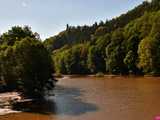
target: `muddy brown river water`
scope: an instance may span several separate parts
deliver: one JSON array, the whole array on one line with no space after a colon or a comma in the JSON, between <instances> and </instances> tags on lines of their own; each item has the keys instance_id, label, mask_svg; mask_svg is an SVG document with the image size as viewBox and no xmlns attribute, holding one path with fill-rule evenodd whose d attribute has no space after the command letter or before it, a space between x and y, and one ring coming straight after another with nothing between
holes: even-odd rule
<instances>
[{"instance_id":1,"label":"muddy brown river water","mask_svg":"<svg viewBox=\"0 0 160 120\"><path fill-rule=\"evenodd\" d=\"M160 77L129 77L112 76L108 77L101 78L91 77L71 77L73 78L66 77L58 81L56 88L54 92L55 96L50 95L47 99L47 102L39 105L36 109L25 112L11 114L3 115L5 116L0 116L0 120L154 120L154 117L160 115Z\"/></svg>"}]
</instances>

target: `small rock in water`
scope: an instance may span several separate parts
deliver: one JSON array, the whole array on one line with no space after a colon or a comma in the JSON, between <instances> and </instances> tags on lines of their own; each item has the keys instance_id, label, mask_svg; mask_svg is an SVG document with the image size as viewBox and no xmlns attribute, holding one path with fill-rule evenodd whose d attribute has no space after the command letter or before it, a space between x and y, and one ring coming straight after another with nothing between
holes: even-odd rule
<instances>
[{"instance_id":1,"label":"small rock in water","mask_svg":"<svg viewBox=\"0 0 160 120\"><path fill-rule=\"evenodd\" d=\"M21 111L14 111L10 109L4 108L6 109L0 109L0 115L3 115L11 113L19 113Z\"/></svg>"},{"instance_id":2,"label":"small rock in water","mask_svg":"<svg viewBox=\"0 0 160 120\"><path fill-rule=\"evenodd\" d=\"M11 113L16 113L19 111L14 111L10 108L12 108L11 104L14 102L21 100L21 99L20 95L16 92L8 92L6 93L1 93L0 96L0 115L3 115Z\"/></svg>"}]
</instances>

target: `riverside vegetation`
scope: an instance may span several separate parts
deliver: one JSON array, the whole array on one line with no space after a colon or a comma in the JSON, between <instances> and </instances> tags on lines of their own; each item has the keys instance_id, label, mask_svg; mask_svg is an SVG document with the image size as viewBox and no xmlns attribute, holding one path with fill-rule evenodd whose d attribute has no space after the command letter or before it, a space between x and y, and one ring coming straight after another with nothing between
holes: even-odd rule
<instances>
[{"instance_id":1,"label":"riverside vegetation","mask_svg":"<svg viewBox=\"0 0 160 120\"><path fill-rule=\"evenodd\" d=\"M24 96L33 97L43 96L46 88L50 89L54 87L52 83L54 80L53 76L52 76L54 72L58 74L96 74L102 76L104 72L104 74L145 74L160 75L160 4L160 0L152 0L152 2L145 2L124 14L118 17L111 20L102 21L98 23L97 22L90 26L86 26L88 25L74 27L67 24L66 29L55 36L48 38L42 42L40 38L38 33L33 33L28 26L21 27L17 26L12 27L8 32L4 33L0 36L0 81L3 86L2 90L9 91L20 91Z\"/></svg>"},{"instance_id":2,"label":"riverside vegetation","mask_svg":"<svg viewBox=\"0 0 160 120\"><path fill-rule=\"evenodd\" d=\"M160 75L160 13L160 0L152 0L152 2L145 2L124 14L118 17L111 20L102 21L98 24L97 22L90 26L85 25L76 27L67 25L65 30L55 36L49 38L44 41L44 44L51 53L53 57L54 62L54 66L56 73L69 74L94 74L98 73L113 74L145 74Z\"/></svg>"},{"instance_id":3,"label":"riverside vegetation","mask_svg":"<svg viewBox=\"0 0 160 120\"><path fill-rule=\"evenodd\" d=\"M0 73L1 89L4 91L16 91L20 92L22 96L32 98L42 97L46 88L51 89L53 86L51 79L54 81L52 74L53 74L53 66L51 57L49 53L41 41L40 42L39 36L37 33L33 33L29 27L28 26L22 27L16 26L11 28L12 29L7 32L2 34L0 38Z\"/></svg>"}]
</instances>

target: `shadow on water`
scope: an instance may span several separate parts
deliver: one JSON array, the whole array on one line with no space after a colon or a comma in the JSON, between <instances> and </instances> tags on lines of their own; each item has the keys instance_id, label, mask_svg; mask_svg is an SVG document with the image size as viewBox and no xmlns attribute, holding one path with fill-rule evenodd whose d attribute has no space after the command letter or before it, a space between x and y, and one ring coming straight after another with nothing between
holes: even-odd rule
<instances>
[{"instance_id":1,"label":"shadow on water","mask_svg":"<svg viewBox=\"0 0 160 120\"><path fill-rule=\"evenodd\" d=\"M73 88L61 86L56 86L56 89L54 90L55 96L51 95L47 97L46 98L45 100L35 101L31 103L17 104L12 107L16 110L33 113L47 114L64 115L68 115L75 116L84 114L88 112L94 112L98 110L97 106L91 103L86 102L80 99L82 98L79 97L82 97L82 93L86 91L81 91L81 90L77 88Z\"/></svg>"}]
</instances>

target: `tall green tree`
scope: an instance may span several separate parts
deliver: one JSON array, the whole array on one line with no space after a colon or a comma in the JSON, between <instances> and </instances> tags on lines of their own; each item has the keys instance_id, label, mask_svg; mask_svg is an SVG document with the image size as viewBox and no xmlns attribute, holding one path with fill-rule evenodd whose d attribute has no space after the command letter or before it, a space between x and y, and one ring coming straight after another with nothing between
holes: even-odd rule
<instances>
[{"instance_id":1,"label":"tall green tree","mask_svg":"<svg viewBox=\"0 0 160 120\"><path fill-rule=\"evenodd\" d=\"M125 54L124 47L126 47L122 44L124 39L123 30L124 29L118 29L112 34L111 43L107 46L106 51L106 67L108 72L114 74L121 74L126 72L126 69L123 61Z\"/></svg>"},{"instance_id":2,"label":"tall green tree","mask_svg":"<svg viewBox=\"0 0 160 120\"><path fill-rule=\"evenodd\" d=\"M14 43L17 41L21 41L20 40L26 37L36 38L39 39L39 35L38 33L34 33L32 32L30 27L26 26L22 27L19 26L15 26L13 27L5 33L2 34L0 38L1 40L1 42L2 44L11 45L11 46L15 44Z\"/></svg>"},{"instance_id":3,"label":"tall green tree","mask_svg":"<svg viewBox=\"0 0 160 120\"><path fill-rule=\"evenodd\" d=\"M140 41L138 36L137 34L133 34L129 39L125 41L126 47L126 55L124 59L124 62L128 69L130 73L135 73L135 74L139 72L140 72L137 67L138 57L138 52L137 54L139 42Z\"/></svg>"},{"instance_id":4,"label":"tall green tree","mask_svg":"<svg viewBox=\"0 0 160 120\"><path fill-rule=\"evenodd\" d=\"M42 43L38 40L28 37L20 41L15 43L14 47L13 45L15 55L16 57L16 71L18 75L18 80L17 83L19 84L17 85L22 87L22 93L23 91L25 95L36 97L35 96L43 95L44 89L49 79L52 79L53 70L53 66L51 57L46 49Z\"/></svg>"}]
</instances>

